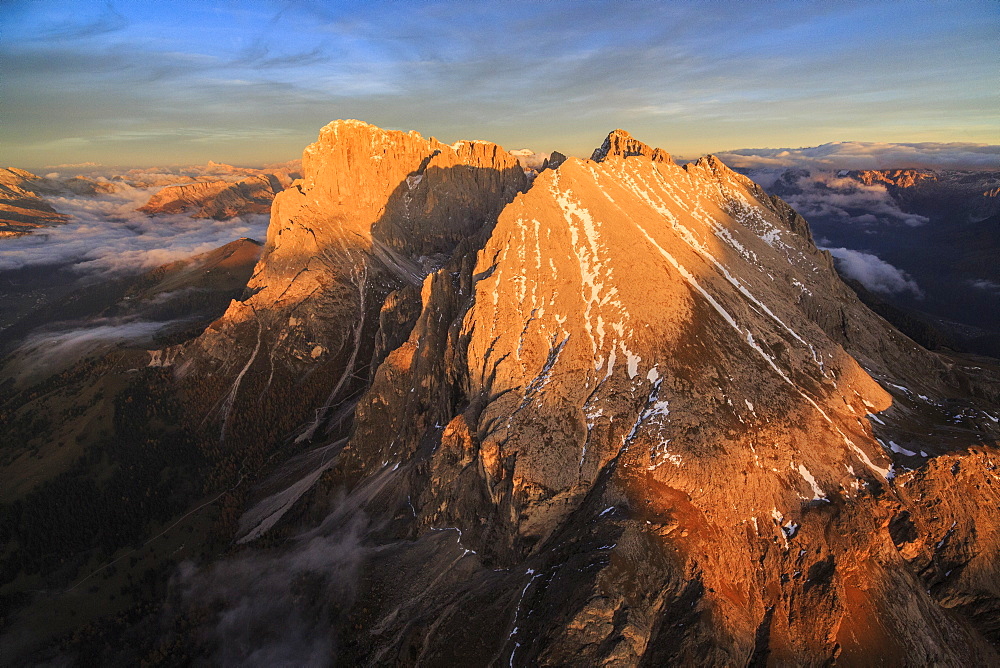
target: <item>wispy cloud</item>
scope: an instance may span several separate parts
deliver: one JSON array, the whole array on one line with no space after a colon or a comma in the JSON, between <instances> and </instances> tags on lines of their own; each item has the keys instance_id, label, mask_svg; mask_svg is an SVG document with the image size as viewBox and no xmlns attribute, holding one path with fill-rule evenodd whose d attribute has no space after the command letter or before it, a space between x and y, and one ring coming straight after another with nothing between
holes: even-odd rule
<instances>
[{"instance_id":1,"label":"wispy cloud","mask_svg":"<svg viewBox=\"0 0 1000 668\"><path fill-rule=\"evenodd\" d=\"M45 29L33 34L34 38L40 41L55 41L62 40L66 41L83 40L100 37L119 32L127 28L128 22L124 16L115 9L111 2L107 2L96 17L85 17L81 22L80 17L60 19L48 25Z\"/></svg>"},{"instance_id":2,"label":"wispy cloud","mask_svg":"<svg viewBox=\"0 0 1000 668\"><path fill-rule=\"evenodd\" d=\"M281 554L269 554L263 551L245 552L203 568L189 562L182 562L171 584L183 606L214 612L202 629L215 650L214 662L223 665L324 665L337 653L330 630L332 622L347 614L354 600L362 567L376 550L391 549L391 545L377 548L370 545L369 534L377 525L362 506L390 480L386 470L353 490L350 495L337 501L337 505L318 527L294 536Z\"/></svg>"},{"instance_id":3,"label":"wispy cloud","mask_svg":"<svg viewBox=\"0 0 1000 668\"><path fill-rule=\"evenodd\" d=\"M232 161L292 157L333 117L358 117L383 126L412 128L447 140L483 136L505 145L586 155L610 128L624 127L677 155L745 145L789 145L844 137L897 139L993 136L1000 115L994 63L988 58L1000 20L991 2L970 0L959 13L947 4L905 0L895 3L770 3L548 2L460 3L456 1L335 3L301 1L219 5L187 2L114 4L107 8L72 0L57 12L45 12L43 3L26 5L9 18L0 53L4 73L2 142L9 159L25 166L83 160L163 162L213 158ZM282 127L293 133L253 147L223 140L175 147L154 131L185 127L223 129ZM116 144L57 144L64 137L117 136L108 127L148 134L145 141ZM38 38L48 31L60 31L64 40Z\"/></svg>"},{"instance_id":4,"label":"wispy cloud","mask_svg":"<svg viewBox=\"0 0 1000 668\"><path fill-rule=\"evenodd\" d=\"M6 360L4 373L23 385L57 372L86 357L102 353L124 344L154 348L156 335L185 322L181 320L167 321L147 321L130 318L98 318L87 322L71 323L57 323L30 335L14 349Z\"/></svg>"},{"instance_id":5,"label":"wispy cloud","mask_svg":"<svg viewBox=\"0 0 1000 668\"><path fill-rule=\"evenodd\" d=\"M985 291L1000 293L1000 282L987 279L975 279L968 282L974 288Z\"/></svg>"}]
</instances>

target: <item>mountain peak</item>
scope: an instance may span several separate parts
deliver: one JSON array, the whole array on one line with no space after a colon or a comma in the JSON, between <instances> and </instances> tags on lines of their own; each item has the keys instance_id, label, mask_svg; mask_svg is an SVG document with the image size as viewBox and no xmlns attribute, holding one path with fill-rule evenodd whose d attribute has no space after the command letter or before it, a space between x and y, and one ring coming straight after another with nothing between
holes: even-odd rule
<instances>
[{"instance_id":1,"label":"mountain peak","mask_svg":"<svg viewBox=\"0 0 1000 668\"><path fill-rule=\"evenodd\" d=\"M609 158L616 157L625 158L635 156L645 156L650 158L655 162L671 162L671 155L662 149L651 147L633 137L626 131L619 128L609 133L602 146L593 152L591 159L596 162L603 162Z\"/></svg>"},{"instance_id":2,"label":"mountain peak","mask_svg":"<svg viewBox=\"0 0 1000 668\"><path fill-rule=\"evenodd\" d=\"M714 173L722 171L728 172L732 171L723 161L713 154L709 154L701 157L693 163L694 166L709 170Z\"/></svg>"}]
</instances>

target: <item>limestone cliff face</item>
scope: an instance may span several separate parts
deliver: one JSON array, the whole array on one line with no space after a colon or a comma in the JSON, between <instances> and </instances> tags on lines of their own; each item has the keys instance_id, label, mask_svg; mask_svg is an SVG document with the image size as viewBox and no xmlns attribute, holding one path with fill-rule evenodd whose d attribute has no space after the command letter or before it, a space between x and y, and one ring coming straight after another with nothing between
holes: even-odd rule
<instances>
[{"instance_id":1,"label":"limestone cliff face","mask_svg":"<svg viewBox=\"0 0 1000 668\"><path fill-rule=\"evenodd\" d=\"M992 501L963 511L956 500L969 493L993 500L997 382L971 382L965 370L916 346L859 303L809 237L807 226L789 207L710 156L683 168L617 130L589 162L573 159L543 173L505 208L484 247L427 276L410 336L386 356L356 411L356 428L337 470L339 479L382 486L377 503L413 540L376 580L358 624L375 631L354 636L357 658L419 656L423 661L492 660L513 665L859 662L875 654L917 662L965 662L995 654L995 553L1000 512ZM452 567L424 580L414 566L427 551ZM966 420L957 432L945 425L944 413L960 409ZM408 577L421 581L419 598L406 597ZM933 512L927 495L947 500L947 512ZM475 635L476 654L455 644ZM435 539L447 528L458 542Z\"/></svg>"},{"instance_id":2,"label":"limestone cliff face","mask_svg":"<svg viewBox=\"0 0 1000 668\"><path fill-rule=\"evenodd\" d=\"M318 141L304 150L303 177L275 197L265 249L247 289L248 298L234 304L191 348L178 372L202 378L211 369L227 368L225 385L218 387L228 401L221 417L224 425L240 395L243 378L258 385L249 393L273 399L286 427L313 417L301 437L310 439L336 402L352 395L364 382L373 352L383 302L392 290L419 284L428 271L441 265L460 241L492 224L506 203L527 184L517 160L495 144L463 141L450 146L414 133L387 131L356 121L336 121L322 129ZM296 391L301 401L290 408L281 392Z\"/></svg>"}]
</instances>

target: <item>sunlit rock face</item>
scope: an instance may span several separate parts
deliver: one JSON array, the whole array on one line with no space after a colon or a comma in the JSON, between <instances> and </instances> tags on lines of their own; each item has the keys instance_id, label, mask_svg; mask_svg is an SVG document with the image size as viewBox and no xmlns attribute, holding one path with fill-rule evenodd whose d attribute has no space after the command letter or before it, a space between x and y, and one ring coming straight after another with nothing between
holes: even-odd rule
<instances>
[{"instance_id":1,"label":"sunlit rock face","mask_svg":"<svg viewBox=\"0 0 1000 668\"><path fill-rule=\"evenodd\" d=\"M409 561L447 527L458 541L434 544L438 574L424 593L365 600L363 618L380 632L360 635L359 657L419 655L423 660L474 660L470 650L455 648L460 618L476 627L477 654L515 665L707 663L862 661L874 653L914 661L965 661L994 652L972 619L953 610L977 610L996 593L981 574L952 577L945 595L934 565L954 539L963 555L995 550L996 503L948 520L928 513L924 495L953 499L974 491L993 500L989 448L966 454L972 445L996 439L995 382L970 391L963 373L915 345L865 308L841 282L796 212L711 156L680 168L666 155L616 130L590 162L574 159L543 173L504 209L483 248L427 276L421 288L421 311L407 340L389 353L357 408L355 430L338 471L359 483L378 473L397 479L380 500L416 539L411 550L396 548L399 573L375 576L372 592L415 576ZM934 427L949 401L976 415L960 434ZM966 480L950 476L947 466L960 459L973 471ZM470 609L492 599L503 624ZM989 530L939 542L977 521ZM988 557L971 557L979 569L995 572Z\"/></svg>"},{"instance_id":2,"label":"sunlit rock face","mask_svg":"<svg viewBox=\"0 0 1000 668\"><path fill-rule=\"evenodd\" d=\"M299 437L310 440L335 403L354 396L364 384L372 360L383 304L391 290L419 285L427 273L443 264L459 242L493 224L502 209L528 183L515 158L496 145L484 142L460 142L449 146L417 134L383 130L359 121L336 121L325 127L303 154L303 177L274 198L266 245L243 301L234 301L226 314L178 358L178 373L199 383L209 376L216 385L207 392L222 402L220 411L207 417L221 421L224 436L231 414L251 427L258 420L259 403L272 407L279 432L314 417ZM289 391L298 399L289 405Z\"/></svg>"},{"instance_id":3,"label":"sunlit rock face","mask_svg":"<svg viewBox=\"0 0 1000 668\"><path fill-rule=\"evenodd\" d=\"M879 183L904 188L912 187L926 181L936 180L936 175L932 170L899 169L901 170L863 170L850 174L866 185L871 185Z\"/></svg>"}]
</instances>

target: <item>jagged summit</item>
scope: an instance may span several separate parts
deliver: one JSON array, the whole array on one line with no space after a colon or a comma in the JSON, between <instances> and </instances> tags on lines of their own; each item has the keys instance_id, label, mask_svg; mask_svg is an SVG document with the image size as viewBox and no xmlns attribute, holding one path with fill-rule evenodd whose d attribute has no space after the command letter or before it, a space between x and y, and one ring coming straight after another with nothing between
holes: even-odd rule
<instances>
[{"instance_id":1,"label":"jagged summit","mask_svg":"<svg viewBox=\"0 0 1000 668\"><path fill-rule=\"evenodd\" d=\"M610 133L600 148L595 149L590 159L596 162L602 162L610 158L618 157L623 158L634 156L648 156L655 162L671 162L670 154L659 148L653 148L634 138L627 131L620 129L616 129Z\"/></svg>"},{"instance_id":2,"label":"jagged summit","mask_svg":"<svg viewBox=\"0 0 1000 668\"><path fill-rule=\"evenodd\" d=\"M265 247L244 301L234 301L225 315L191 346L186 358L199 375L220 365L247 364L247 371L266 365L271 379L259 394L281 411L275 418L290 427L307 416L315 418L300 436L311 439L336 403L357 392L372 360L380 325L380 311L390 291L419 286L428 272L440 266L461 242L491 227L506 203L528 186L525 174L515 157L494 143L461 140L451 146L413 132L386 130L355 119L330 122L303 152L303 178L275 196ZM234 398L225 411L213 415L226 434L229 412L239 413L246 397L240 394L241 376L228 389ZM286 408L280 393L300 385L311 399ZM270 353L263 355L256 335L258 330Z\"/></svg>"},{"instance_id":3,"label":"jagged summit","mask_svg":"<svg viewBox=\"0 0 1000 668\"><path fill-rule=\"evenodd\" d=\"M699 158L691 164L698 168L707 169L715 173L722 171L736 174L723 161L713 154L707 154Z\"/></svg>"}]
</instances>

